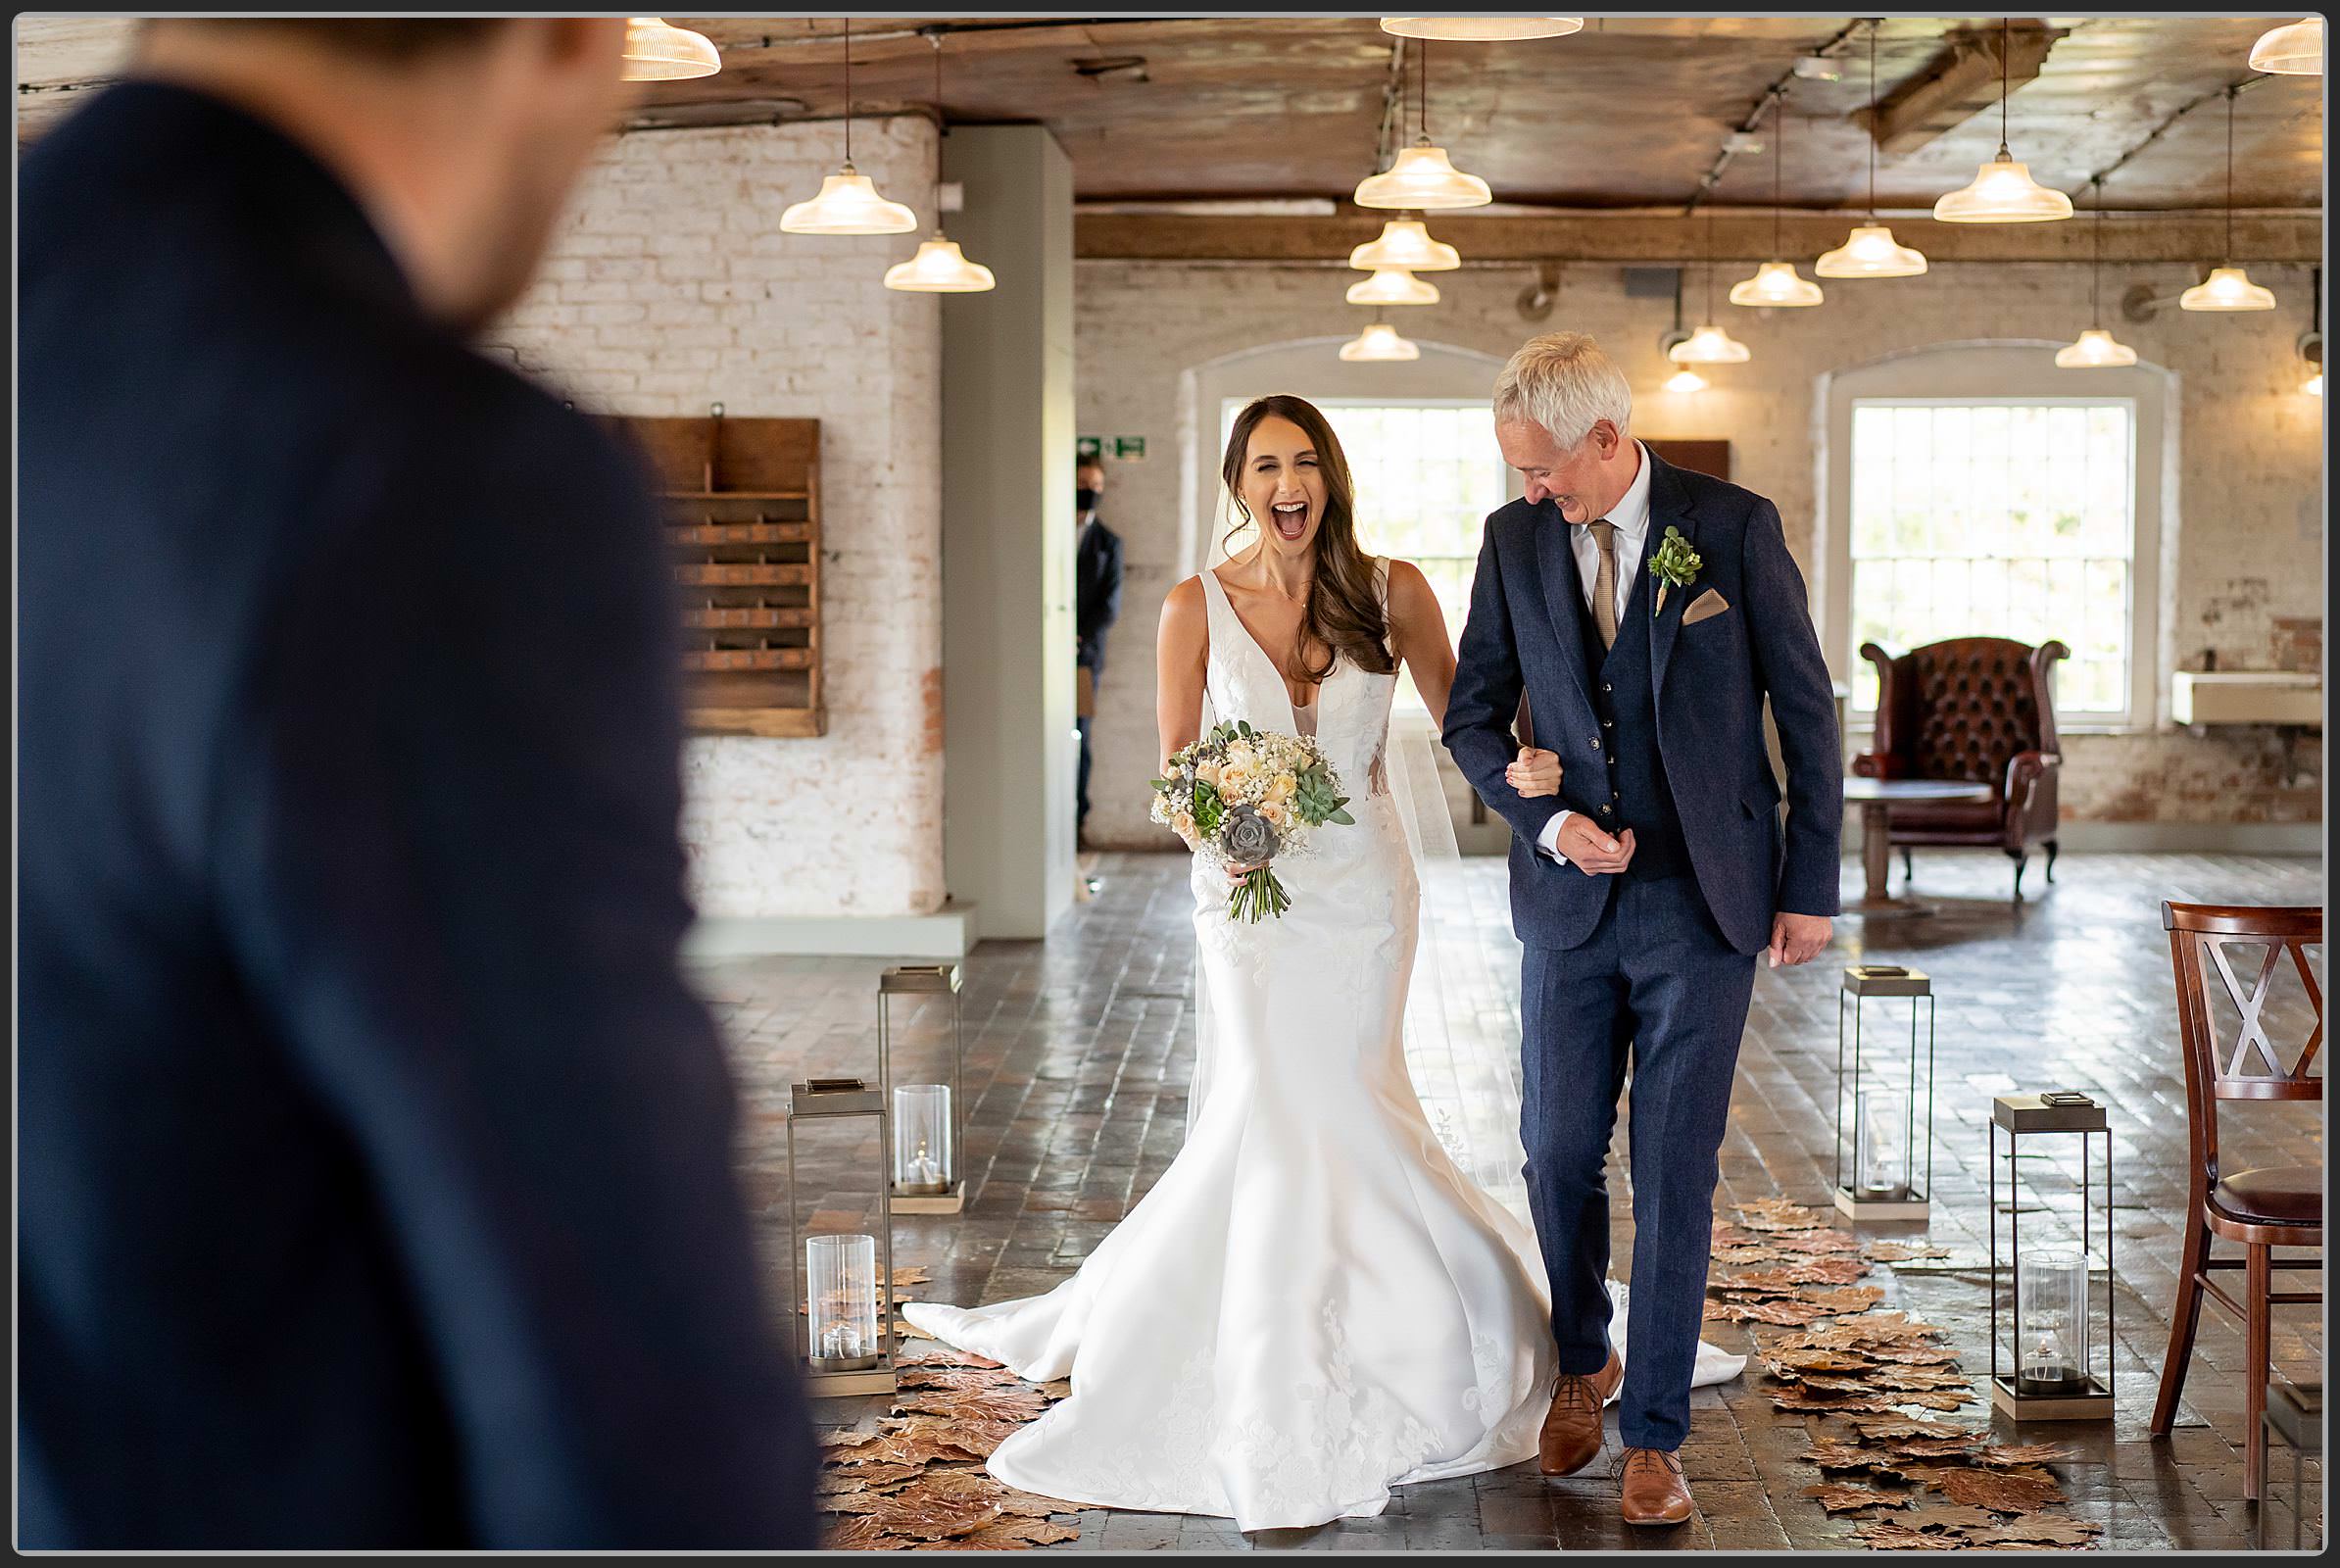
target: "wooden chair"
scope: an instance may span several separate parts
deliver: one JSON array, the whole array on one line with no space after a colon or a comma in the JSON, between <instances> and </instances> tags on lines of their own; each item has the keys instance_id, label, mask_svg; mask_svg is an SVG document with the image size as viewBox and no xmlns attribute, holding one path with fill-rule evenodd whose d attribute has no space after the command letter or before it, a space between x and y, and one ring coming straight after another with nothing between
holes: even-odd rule
<instances>
[{"instance_id":1,"label":"wooden chair","mask_svg":"<svg viewBox=\"0 0 2340 1568\"><path fill-rule=\"evenodd\" d=\"M2172 1332L2149 1432L2166 1436L2175 1416L2206 1293L2243 1321L2246 1333L2246 1499L2260 1499L2267 1460L2263 1415L2268 1372L2271 1306L2321 1303L2320 1291L2277 1292L2270 1287L2273 1270L2320 1269L2320 1261L2274 1260L2273 1248L2321 1248L2322 1171L2315 1166L2222 1170L2218 1140L2218 1105L2224 1101L2321 1101L2322 1081L2310 1075L2323 1033L2323 1002L2305 948L2323 943L2319 908L2203 906L2164 902L2163 920L2170 939L2187 1086L2190 1190ZM2314 1030L2290 1066L2269 1037L2263 1013L2284 957L2290 957L2316 1013ZM2214 973L2241 1018L2233 1038L2213 1032L2208 977ZM2239 1301L2212 1278L2217 1269L2245 1270L2246 1292ZM2212 1258L2214 1238L2242 1243L2243 1257ZM2256 972L2243 977L2229 956L2235 949L2259 955Z\"/></svg>"},{"instance_id":2,"label":"wooden chair","mask_svg":"<svg viewBox=\"0 0 2340 1568\"><path fill-rule=\"evenodd\" d=\"M1854 775L1888 780L1942 780L1988 784L1993 798L1983 803L1895 805L1887 811L1888 843L1902 850L1906 880L1913 874L1911 847L1965 845L1998 848L2014 863L2017 900L2031 845L2044 844L2050 883L2057 854L2060 755L2050 670L2057 661L2071 656L2069 646L2053 639L2036 647L2000 636L1972 636L1934 642L1894 657L1873 642L1859 652L1878 668L1879 690L1871 750L1852 760Z\"/></svg>"}]
</instances>

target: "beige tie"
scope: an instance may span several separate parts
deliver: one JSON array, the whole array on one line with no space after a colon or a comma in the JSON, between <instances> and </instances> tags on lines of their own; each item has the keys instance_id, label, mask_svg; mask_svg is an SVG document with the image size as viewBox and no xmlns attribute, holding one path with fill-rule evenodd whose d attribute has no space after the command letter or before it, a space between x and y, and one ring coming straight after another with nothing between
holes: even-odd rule
<instances>
[{"instance_id":1,"label":"beige tie","mask_svg":"<svg viewBox=\"0 0 2340 1568\"><path fill-rule=\"evenodd\" d=\"M1618 631L1616 604L1617 565L1614 548L1615 524L1604 517L1588 523L1599 553L1599 564L1592 594L1592 608L1597 629L1605 650L1613 647Z\"/></svg>"}]
</instances>

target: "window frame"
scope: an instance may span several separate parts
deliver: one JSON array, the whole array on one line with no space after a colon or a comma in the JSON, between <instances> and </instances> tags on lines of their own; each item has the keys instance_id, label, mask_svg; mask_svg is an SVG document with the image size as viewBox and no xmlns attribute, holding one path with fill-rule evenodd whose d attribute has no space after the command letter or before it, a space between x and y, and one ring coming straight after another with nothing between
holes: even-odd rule
<instances>
[{"instance_id":1,"label":"window frame","mask_svg":"<svg viewBox=\"0 0 2340 1568\"><path fill-rule=\"evenodd\" d=\"M1822 604L1826 654L1838 679L1854 690L1860 662L1850 602L1853 568L1851 528L1853 411L1859 406L2005 407L2125 405L2129 411L2131 527L2128 584L2129 665L2125 707L2121 711L2056 711L2060 734L2150 733L2161 722L2169 654L2165 645L2165 541L2175 537L2164 520L2176 502L2172 452L2176 406L2169 373L2151 366L2086 370L2057 368L2052 362L2053 345L1967 344L1926 350L1828 377L1824 396ZM1846 728L1864 739L1874 728L1874 711L1853 706L1848 698Z\"/></svg>"}]
</instances>

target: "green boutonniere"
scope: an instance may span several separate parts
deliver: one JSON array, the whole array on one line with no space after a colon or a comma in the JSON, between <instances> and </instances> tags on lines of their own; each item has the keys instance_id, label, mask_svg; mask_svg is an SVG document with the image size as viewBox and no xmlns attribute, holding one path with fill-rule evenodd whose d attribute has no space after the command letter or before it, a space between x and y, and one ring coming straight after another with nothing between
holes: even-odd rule
<instances>
[{"instance_id":1,"label":"green boutonniere","mask_svg":"<svg viewBox=\"0 0 2340 1568\"><path fill-rule=\"evenodd\" d=\"M1650 569L1661 581L1652 615L1662 612L1669 586L1686 587L1693 583L1702 564L1702 560L1676 526L1668 525L1658 550L1651 557Z\"/></svg>"}]
</instances>

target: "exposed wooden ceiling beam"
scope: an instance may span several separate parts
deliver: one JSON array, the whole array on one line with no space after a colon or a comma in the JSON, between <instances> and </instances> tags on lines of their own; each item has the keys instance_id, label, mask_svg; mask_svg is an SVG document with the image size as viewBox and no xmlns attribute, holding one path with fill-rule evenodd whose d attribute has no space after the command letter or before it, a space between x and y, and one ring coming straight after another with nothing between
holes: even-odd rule
<instances>
[{"instance_id":1,"label":"exposed wooden ceiling beam","mask_svg":"<svg viewBox=\"0 0 2340 1568\"><path fill-rule=\"evenodd\" d=\"M1715 257L1734 266L1773 256L1773 217L1768 213L1714 213L1697 223L1676 217L1556 212L1535 217L1432 216L1432 231L1474 263L1593 262L1693 264ZM1085 260L1222 261L1262 265L1341 266L1350 249L1378 234L1383 215L1320 218L1219 218L1093 213L1075 216L1075 256ZM1920 249L1934 263L2089 262L2092 220L2034 224L1949 224L1893 215L1897 239ZM2205 263L2222 253L2223 214L2115 214L2103 220L2103 255L2107 263ZM2235 252L2255 264L2318 263L2323 255L2320 214L2244 213L2235 218ZM1807 257L1841 244L1851 214L1790 214L1780 220L1786 255Z\"/></svg>"},{"instance_id":2,"label":"exposed wooden ceiling beam","mask_svg":"<svg viewBox=\"0 0 2340 1568\"><path fill-rule=\"evenodd\" d=\"M1998 112L2003 96L2036 78L2054 44L2071 30L2028 22L2006 28L2006 55L2002 72L2001 28L1964 30L1946 36L1944 52L1929 72L1911 78L1880 98L1874 116L1863 110L1854 117L1869 128L1882 155L1895 158L1918 150L1983 112Z\"/></svg>"}]
</instances>

